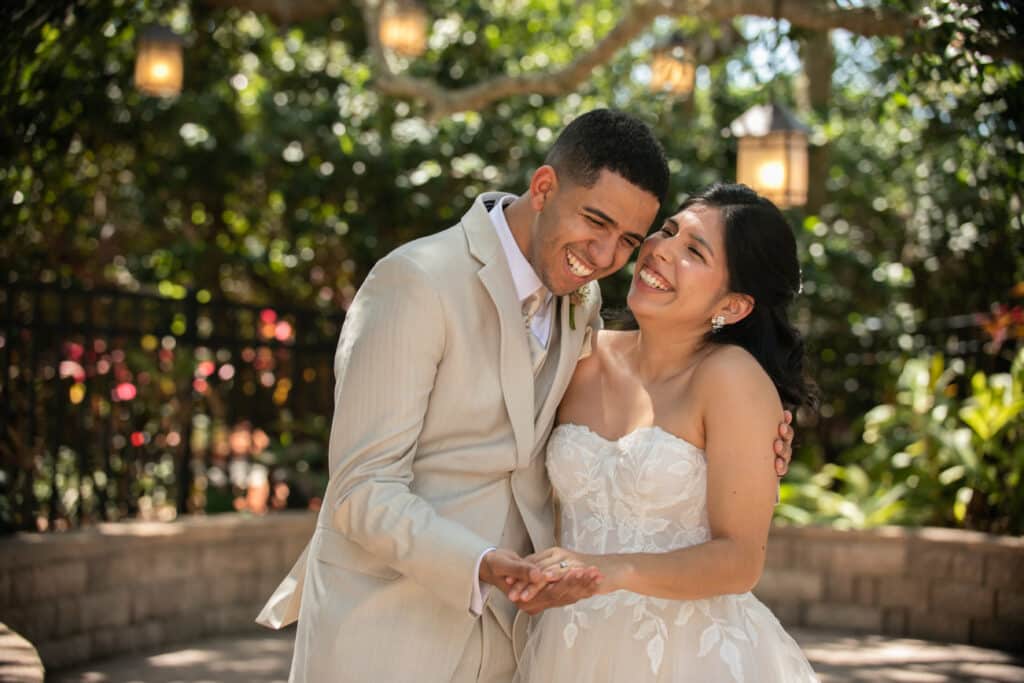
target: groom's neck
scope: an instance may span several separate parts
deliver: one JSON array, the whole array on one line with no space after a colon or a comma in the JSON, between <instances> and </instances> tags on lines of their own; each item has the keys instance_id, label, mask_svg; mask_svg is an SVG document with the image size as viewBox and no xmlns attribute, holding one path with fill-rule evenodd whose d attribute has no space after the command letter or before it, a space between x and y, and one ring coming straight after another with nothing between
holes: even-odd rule
<instances>
[{"instance_id":1,"label":"groom's neck","mask_svg":"<svg viewBox=\"0 0 1024 683\"><path fill-rule=\"evenodd\" d=\"M520 250L531 266L536 267L531 260L531 251L532 229L535 213L529 203L529 194L523 194L504 207L505 216L514 239Z\"/></svg>"}]
</instances>

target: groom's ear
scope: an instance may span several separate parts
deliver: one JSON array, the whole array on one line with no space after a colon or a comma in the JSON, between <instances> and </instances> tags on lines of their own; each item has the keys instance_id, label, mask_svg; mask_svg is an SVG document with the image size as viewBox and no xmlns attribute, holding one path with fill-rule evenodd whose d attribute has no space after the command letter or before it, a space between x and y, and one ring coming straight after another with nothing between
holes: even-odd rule
<instances>
[{"instance_id":1,"label":"groom's ear","mask_svg":"<svg viewBox=\"0 0 1024 683\"><path fill-rule=\"evenodd\" d=\"M530 204L534 211L538 211L542 210L549 197L558 188L558 177L554 168L549 165L543 165L535 171L531 179L529 190L530 194Z\"/></svg>"}]
</instances>

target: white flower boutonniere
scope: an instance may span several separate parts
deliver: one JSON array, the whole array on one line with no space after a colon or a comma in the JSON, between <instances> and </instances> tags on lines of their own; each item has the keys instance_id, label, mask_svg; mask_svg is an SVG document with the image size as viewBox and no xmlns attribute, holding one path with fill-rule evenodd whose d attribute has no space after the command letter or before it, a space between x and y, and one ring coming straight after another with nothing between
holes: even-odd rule
<instances>
[{"instance_id":1,"label":"white flower boutonniere","mask_svg":"<svg viewBox=\"0 0 1024 683\"><path fill-rule=\"evenodd\" d=\"M575 317L575 306L584 304L589 298L588 285L584 285L574 292L569 295L569 323L572 330L576 330Z\"/></svg>"}]
</instances>

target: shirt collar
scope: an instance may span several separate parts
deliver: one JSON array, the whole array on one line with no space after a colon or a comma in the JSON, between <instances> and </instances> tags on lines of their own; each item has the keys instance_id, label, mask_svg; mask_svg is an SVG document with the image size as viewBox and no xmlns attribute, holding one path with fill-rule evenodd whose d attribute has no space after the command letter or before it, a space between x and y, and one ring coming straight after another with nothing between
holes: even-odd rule
<instances>
[{"instance_id":1,"label":"shirt collar","mask_svg":"<svg viewBox=\"0 0 1024 683\"><path fill-rule=\"evenodd\" d=\"M535 271L521 251L513 236L504 212L504 206L515 200L514 194L499 198L489 213L490 218L494 226L510 269L519 302L523 301L538 289L544 286ZM548 293L545 301L550 298L550 292L544 291Z\"/></svg>"}]
</instances>

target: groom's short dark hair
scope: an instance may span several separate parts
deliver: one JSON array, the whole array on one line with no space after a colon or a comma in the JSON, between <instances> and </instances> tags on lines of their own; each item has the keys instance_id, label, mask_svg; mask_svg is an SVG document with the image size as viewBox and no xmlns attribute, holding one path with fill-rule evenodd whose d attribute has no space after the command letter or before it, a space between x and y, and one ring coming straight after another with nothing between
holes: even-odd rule
<instances>
[{"instance_id":1,"label":"groom's short dark hair","mask_svg":"<svg viewBox=\"0 0 1024 683\"><path fill-rule=\"evenodd\" d=\"M651 193L660 201L664 199L668 186L669 173L664 150L649 127L642 121L627 113L608 109L597 109L577 117L561 133L547 154L545 163L551 165L558 174L581 186L592 187L597 181L601 171L605 169L618 174L631 183Z\"/></svg>"}]
</instances>

